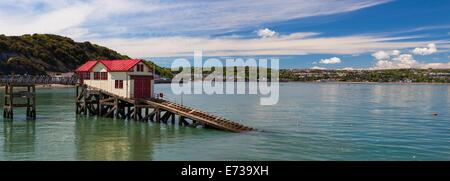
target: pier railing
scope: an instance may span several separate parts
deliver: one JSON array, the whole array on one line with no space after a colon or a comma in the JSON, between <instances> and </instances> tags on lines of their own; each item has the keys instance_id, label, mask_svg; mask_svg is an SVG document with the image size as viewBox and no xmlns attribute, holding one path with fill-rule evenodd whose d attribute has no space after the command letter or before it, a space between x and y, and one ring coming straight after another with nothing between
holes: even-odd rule
<instances>
[{"instance_id":1,"label":"pier railing","mask_svg":"<svg viewBox=\"0 0 450 181\"><path fill-rule=\"evenodd\" d=\"M65 77L55 77L44 75L33 76L29 75L21 75L19 76L0 76L0 84L51 84L55 84L70 85L74 85L78 82L78 78L77 76Z\"/></svg>"}]
</instances>

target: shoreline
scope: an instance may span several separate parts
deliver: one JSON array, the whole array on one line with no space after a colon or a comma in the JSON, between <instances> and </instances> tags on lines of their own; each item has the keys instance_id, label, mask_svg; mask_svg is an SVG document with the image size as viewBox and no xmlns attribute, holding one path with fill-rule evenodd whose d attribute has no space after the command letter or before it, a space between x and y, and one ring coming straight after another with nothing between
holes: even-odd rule
<instances>
[{"instance_id":1,"label":"shoreline","mask_svg":"<svg viewBox=\"0 0 450 181\"><path fill-rule=\"evenodd\" d=\"M418 82L407 83L395 82L345 82L341 81L329 82L325 82L305 81L281 81L278 83L301 83L320 84L376 84L395 85L450 85L450 83L438 83ZM43 89L62 88L73 88L76 86L74 85L70 85L52 84L48 84L42 85L44 84L38 84L37 86L36 84L36 89ZM0 90L4 90L5 88L4 86L0 86ZM154 83L157 84L170 84L172 83L168 83L164 82L165 83ZM191 82L196 82L194 81L193 81Z\"/></svg>"},{"instance_id":2,"label":"shoreline","mask_svg":"<svg viewBox=\"0 0 450 181\"><path fill-rule=\"evenodd\" d=\"M71 88L76 86L74 85L69 85L53 84L37 84L35 85L36 89L44 89L59 88ZM0 88L0 90L4 90L5 88L6 87L2 85Z\"/></svg>"},{"instance_id":3,"label":"shoreline","mask_svg":"<svg viewBox=\"0 0 450 181\"><path fill-rule=\"evenodd\" d=\"M342 81L325 81L321 82L313 81L279 81L279 83L308 83L321 84L319 83L326 84L333 84L331 83L340 84L383 84L402 85L450 85L450 83L439 83L421 82L413 82L409 83L403 82L354 82L348 81L350 82ZM159 84L171 84L171 82L167 83L156 83ZM243 82L247 83L250 81L236 81L239 82ZM200 82L198 81L190 81L193 82Z\"/></svg>"},{"instance_id":4,"label":"shoreline","mask_svg":"<svg viewBox=\"0 0 450 181\"><path fill-rule=\"evenodd\" d=\"M304 81L284 81L279 83L316 83L333 84L380 84L399 85L450 85L450 83L438 83L420 82L413 82L409 83L399 82L348 82L340 81L326 82Z\"/></svg>"},{"instance_id":5,"label":"shoreline","mask_svg":"<svg viewBox=\"0 0 450 181\"><path fill-rule=\"evenodd\" d=\"M304 83L323 84L380 84L399 85L450 85L450 83L439 83L421 82L413 82L409 83L403 82L358 82L334 81L325 81L321 82L313 81L279 81L279 83ZM165 82L163 83L154 83L157 84L171 84L171 82ZM199 81L187 81L189 82L193 82L193 83L197 82L201 82ZM239 82L243 82L248 83L248 81L236 81Z\"/></svg>"}]
</instances>

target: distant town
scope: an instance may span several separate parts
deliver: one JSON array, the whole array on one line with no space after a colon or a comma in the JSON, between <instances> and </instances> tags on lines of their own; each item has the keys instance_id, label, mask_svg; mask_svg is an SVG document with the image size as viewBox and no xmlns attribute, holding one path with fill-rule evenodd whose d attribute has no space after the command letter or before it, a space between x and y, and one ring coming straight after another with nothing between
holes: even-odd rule
<instances>
[{"instance_id":1,"label":"distant town","mask_svg":"<svg viewBox=\"0 0 450 181\"><path fill-rule=\"evenodd\" d=\"M372 70L364 69L346 70L328 69L330 70L308 69L279 69L279 81L282 82L378 82L401 83L450 83L450 69L394 69ZM248 67L235 67L234 72L227 72L226 67L223 68L223 76L224 80L249 81L249 73L251 72ZM213 71L197 70L203 74L190 74L195 72L193 67L188 76L193 76L189 79L194 80L195 78L206 79ZM267 70L267 78L271 79L271 68ZM166 78L168 83L171 79L170 78ZM182 72L171 72L177 74ZM257 78L260 79L259 75Z\"/></svg>"},{"instance_id":2,"label":"distant town","mask_svg":"<svg viewBox=\"0 0 450 181\"><path fill-rule=\"evenodd\" d=\"M450 83L450 69L399 69L377 70L328 70L306 69L282 69L280 72L280 81L292 81L315 82L374 82L419 83Z\"/></svg>"},{"instance_id":3,"label":"distant town","mask_svg":"<svg viewBox=\"0 0 450 181\"><path fill-rule=\"evenodd\" d=\"M308 69L280 69L279 74L279 81L282 82L377 82L400 83L450 83L450 69L395 69L373 70L362 69L354 70L336 70L328 69L330 70ZM233 73L227 72L224 66L223 75L223 80L249 81L249 67L241 68L239 72L236 68ZM156 72L155 83L171 83L173 76L182 72L176 71L173 72L166 68L161 68L161 70ZM201 79L205 79L213 72L203 70L201 74L189 74L194 72L194 68L190 68L192 69L187 76L190 80ZM46 74L51 77L70 77L75 74L72 72L61 73L55 72L47 72ZM267 69L269 80L270 78L271 69ZM158 74L162 71L167 71L161 75Z\"/></svg>"}]
</instances>

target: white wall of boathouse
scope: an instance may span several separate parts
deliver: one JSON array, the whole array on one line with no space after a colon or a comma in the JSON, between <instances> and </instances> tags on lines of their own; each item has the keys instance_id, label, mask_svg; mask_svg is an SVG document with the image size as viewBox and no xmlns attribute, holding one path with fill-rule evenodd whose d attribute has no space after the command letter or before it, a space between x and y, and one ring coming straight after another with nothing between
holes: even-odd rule
<instances>
[{"instance_id":1,"label":"white wall of boathouse","mask_svg":"<svg viewBox=\"0 0 450 181\"><path fill-rule=\"evenodd\" d=\"M128 98L134 98L134 82L131 78L131 76L153 76L153 72L149 67L145 66L143 71L137 71L137 66L133 67L132 71L122 72L108 72L105 66L101 63L97 63L90 71L90 80L84 80L84 84L100 89L104 90L117 95ZM107 76L108 76L107 80L94 80L94 72L107 72ZM115 80L123 80L123 88L115 88ZM152 78L150 90L151 91L150 95L153 96L154 86L153 88L154 81ZM144 63L138 63L142 65Z\"/></svg>"}]
</instances>

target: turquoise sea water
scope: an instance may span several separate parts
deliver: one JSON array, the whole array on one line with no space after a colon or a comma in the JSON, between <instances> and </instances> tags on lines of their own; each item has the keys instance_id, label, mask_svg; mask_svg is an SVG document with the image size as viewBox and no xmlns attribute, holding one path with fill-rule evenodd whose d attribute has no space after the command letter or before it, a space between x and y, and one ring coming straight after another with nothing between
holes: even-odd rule
<instances>
[{"instance_id":1,"label":"turquoise sea water","mask_svg":"<svg viewBox=\"0 0 450 181\"><path fill-rule=\"evenodd\" d=\"M25 112L15 110L15 121L6 121L0 116L0 160L450 160L450 85L424 85L309 83L280 83L280 103L276 106L259 106L259 97L244 95L186 95L181 98L170 93L170 85L156 84L157 92L164 92L167 98L194 107L235 120L240 120L244 124L255 127L260 131L240 134L207 129L179 127L178 126L79 116L74 115L74 88L46 89L38 89L37 121L25 121ZM435 111L439 116L432 116Z\"/></svg>"}]
</instances>

